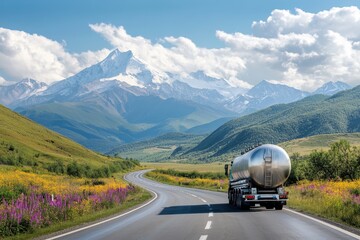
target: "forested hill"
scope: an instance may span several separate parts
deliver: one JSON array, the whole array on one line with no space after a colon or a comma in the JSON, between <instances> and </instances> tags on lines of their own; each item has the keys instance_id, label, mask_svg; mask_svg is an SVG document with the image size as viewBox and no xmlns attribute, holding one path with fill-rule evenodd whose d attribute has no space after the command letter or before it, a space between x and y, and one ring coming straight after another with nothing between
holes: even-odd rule
<instances>
[{"instance_id":1,"label":"forested hill","mask_svg":"<svg viewBox=\"0 0 360 240\"><path fill-rule=\"evenodd\" d=\"M199 144L187 153L195 155L219 156L226 153L239 152L244 148L260 142L263 143L277 143L313 135L329 133L335 133L356 132L360 131L360 85L352 89L341 92L330 97L322 95L314 95L294 103L275 105L261 111L230 121L223 125L212 133Z\"/></svg>"}]
</instances>

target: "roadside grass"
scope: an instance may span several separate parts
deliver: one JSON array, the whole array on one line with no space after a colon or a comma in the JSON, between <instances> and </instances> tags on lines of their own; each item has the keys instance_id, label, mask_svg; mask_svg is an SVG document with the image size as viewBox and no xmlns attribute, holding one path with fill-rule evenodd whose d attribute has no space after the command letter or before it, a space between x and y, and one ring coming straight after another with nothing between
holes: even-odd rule
<instances>
[{"instance_id":1,"label":"roadside grass","mask_svg":"<svg viewBox=\"0 0 360 240\"><path fill-rule=\"evenodd\" d=\"M131 193L122 204L116 207L109 209L101 210L91 214L81 216L81 217L70 220L63 222L57 223L45 228L37 229L34 232L30 233L13 236L5 238L3 239L10 240L16 240L31 239L39 237L45 235L53 233L66 229L77 226L79 226L96 221L100 221L102 219L107 218L118 215L134 207L139 204L143 203L151 198L151 194L148 192L138 187L136 193Z\"/></svg>"},{"instance_id":2,"label":"roadside grass","mask_svg":"<svg viewBox=\"0 0 360 240\"><path fill-rule=\"evenodd\" d=\"M161 173L155 170L156 171L151 171L146 173L145 175L150 179L160 182L172 185L180 186L185 187L196 188L216 191L227 192L228 187L228 183L226 179L213 179L196 177L192 178L184 177L174 176L167 174Z\"/></svg>"},{"instance_id":3,"label":"roadside grass","mask_svg":"<svg viewBox=\"0 0 360 240\"><path fill-rule=\"evenodd\" d=\"M141 162L141 166L148 169L173 169L179 171L187 171L208 172L213 172L224 173L224 163L220 162L209 163L201 164L189 164L185 163L167 162L158 163L156 162Z\"/></svg>"},{"instance_id":4,"label":"roadside grass","mask_svg":"<svg viewBox=\"0 0 360 240\"><path fill-rule=\"evenodd\" d=\"M73 177L65 175L59 175L44 173L24 172L13 166L2 166L0 169L0 194L1 198L0 207L0 239L27 239L37 237L84 223L86 223L118 213L132 207L149 199L152 195L144 190L138 187L129 186L123 179L125 172L120 172L113 175L112 178L104 178L94 179Z\"/></svg>"},{"instance_id":5,"label":"roadside grass","mask_svg":"<svg viewBox=\"0 0 360 240\"><path fill-rule=\"evenodd\" d=\"M289 195L289 199L288 206L296 210L312 214L355 227L360 228L360 180L341 182L325 181L305 181L288 187Z\"/></svg>"}]
</instances>

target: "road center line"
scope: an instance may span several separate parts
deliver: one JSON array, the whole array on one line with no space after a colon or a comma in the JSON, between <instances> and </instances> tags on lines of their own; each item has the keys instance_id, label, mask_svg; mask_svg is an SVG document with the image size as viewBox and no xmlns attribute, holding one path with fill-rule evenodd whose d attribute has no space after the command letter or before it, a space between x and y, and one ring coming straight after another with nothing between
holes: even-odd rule
<instances>
[{"instance_id":1,"label":"road center line","mask_svg":"<svg viewBox=\"0 0 360 240\"><path fill-rule=\"evenodd\" d=\"M208 221L205 227L205 230L207 230L211 228L212 222L213 221Z\"/></svg>"},{"instance_id":2,"label":"road center line","mask_svg":"<svg viewBox=\"0 0 360 240\"><path fill-rule=\"evenodd\" d=\"M330 224L320 220L306 215L289 209L287 208L285 208L283 209L292 213L297 214L301 216L312 220L326 226L343 233L356 239L360 240L360 236L343 229Z\"/></svg>"},{"instance_id":3,"label":"road center line","mask_svg":"<svg viewBox=\"0 0 360 240\"><path fill-rule=\"evenodd\" d=\"M201 235L200 239L198 240L206 240L208 236L209 235Z\"/></svg>"},{"instance_id":4,"label":"road center line","mask_svg":"<svg viewBox=\"0 0 360 240\"><path fill-rule=\"evenodd\" d=\"M213 212L210 212L209 215L209 217L213 217Z\"/></svg>"}]
</instances>

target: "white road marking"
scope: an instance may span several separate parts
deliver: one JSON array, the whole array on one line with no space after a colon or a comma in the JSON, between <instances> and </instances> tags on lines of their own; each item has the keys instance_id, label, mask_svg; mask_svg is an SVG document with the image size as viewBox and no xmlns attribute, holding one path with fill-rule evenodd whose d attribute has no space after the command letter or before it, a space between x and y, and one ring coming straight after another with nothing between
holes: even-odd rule
<instances>
[{"instance_id":1,"label":"white road marking","mask_svg":"<svg viewBox=\"0 0 360 240\"><path fill-rule=\"evenodd\" d=\"M205 227L205 230L207 230L211 228L212 221L208 221Z\"/></svg>"},{"instance_id":2,"label":"white road marking","mask_svg":"<svg viewBox=\"0 0 360 240\"><path fill-rule=\"evenodd\" d=\"M210 212L209 215L209 217L213 217L213 212Z\"/></svg>"},{"instance_id":3,"label":"white road marking","mask_svg":"<svg viewBox=\"0 0 360 240\"><path fill-rule=\"evenodd\" d=\"M338 231L343 233L356 239L360 240L360 236L343 229L330 224L320 220L306 215L289 209L288 208L284 208L284 210L291 212L295 214L297 214L303 217L307 218L324 225Z\"/></svg>"},{"instance_id":4,"label":"white road marking","mask_svg":"<svg viewBox=\"0 0 360 240\"><path fill-rule=\"evenodd\" d=\"M184 192L187 194L202 201L202 202L206 203L208 202L204 199L196 195L189 193ZM208 205L209 207L209 204Z\"/></svg>"},{"instance_id":5,"label":"white road marking","mask_svg":"<svg viewBox=\"0 0 360 240\"><path fill-rule=\"evenodd\" d=\"M201 240L206 240L208 236L209 235L200 235L202 236L198 239Z\"/></svg>"},{"instance_id":6,"label":"white road marking","mask_svg":"<svg viewBox=\"0 0 360 240\"><path fill-rule=\"evenodd\" d=\"M83 230L88 229L101 224L117 219L129 214L138 210L148 205L154 201L158 198L158 195L153 191L143 187L141 187L154 194L154 198L152 199L148 202L134 209L117 216L105 220L91 225L68 232L63 234L48 238L45 240L51 240L66 236Z\"/></svg>"}]
</instances>

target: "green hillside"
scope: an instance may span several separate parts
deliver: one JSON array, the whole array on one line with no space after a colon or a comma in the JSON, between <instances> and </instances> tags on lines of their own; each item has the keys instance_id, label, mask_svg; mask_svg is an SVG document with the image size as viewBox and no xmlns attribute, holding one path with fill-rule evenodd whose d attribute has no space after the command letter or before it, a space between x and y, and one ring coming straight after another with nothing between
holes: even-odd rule
<instances>
[{"instance_id":1,"label":"green hillside","mask_svg":"<svg viewBox=\"0 0 360 240\"><path fill-rule=\"evenodd\" d=\"M350 90L341 92L330 97L321 95L312 96L291 104L282 104L273 106L261 111L231 121L225 124L212 133L193 149L189 151L187 155L197 158L204 158L220 156L226 154L232 153L236 154L246 147L259 143L278 143L298 138L321 134L335 133L360 132L360 85Z\"/></svg>"},{"instance_id":2,"label":"green hillside","mask_svg":"<svg viewBox=\"0 0 360 240\"><path fill-rule=\"evenodd\" d=\"M101 155L89 150L78 144L54 132L43 127L20 115L0 105L0 163L14 165L27 165L45 167L52 163L61 161L66 164L71 163L75 161L80 164L86 164L95 167L105 166L115 160Z\"/></svg>"}]
</instances>

